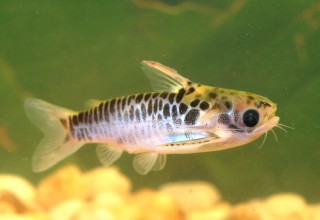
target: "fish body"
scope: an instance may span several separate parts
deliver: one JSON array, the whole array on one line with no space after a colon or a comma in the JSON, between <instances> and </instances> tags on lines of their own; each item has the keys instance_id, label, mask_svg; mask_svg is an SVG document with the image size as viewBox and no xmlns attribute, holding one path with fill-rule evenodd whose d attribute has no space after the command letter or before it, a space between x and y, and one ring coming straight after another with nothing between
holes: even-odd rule
<instances>
[{"instance_id":1,"label":"fish body","mask_svg":"<svg viewBox=\"0 0 320 220\"><path fill-rule=\"evenodd\" d=\"M174 70L159 63L151 61L142 61L142 67L156 92L138 94L116 98L100 102L94 101L92 107L80 112L76 112L56 106L42 100L31 98L25 99L25 106L26 112L31 121L43 131L45 135L36 150L33 157L33 171L44 171L74 152L87 143L98 143L97 154L100 161L106 166L111 164L119 158L124 151L136 154L133 163L135 170L141 174L145 174L152 170L161 170L165 166L167 154L181 154L205 152L226 149L246 144L256 139L278 124L279 117L275 116L276 104L264 97L252 93L203 85L193 82L179 74Z\"/></svg>"}]
</instances>

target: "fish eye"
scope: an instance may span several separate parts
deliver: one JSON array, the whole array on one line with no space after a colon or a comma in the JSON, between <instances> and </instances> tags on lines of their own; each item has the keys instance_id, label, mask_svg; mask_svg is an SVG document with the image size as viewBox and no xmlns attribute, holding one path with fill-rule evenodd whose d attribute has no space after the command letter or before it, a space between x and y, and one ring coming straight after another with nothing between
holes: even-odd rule
<instances>
[{"instance_id":1,"label":"fish eye","mask_svg":"<svg viewBox=\"0 0 320 220\"><path fill-rule=\"evenodd\" d=\"M243 122L246 126L251 127L253 127L258 124L259 120L259 114L256 110L252 109L250 109L246 111L243 115Z\"/></svg>"}]
</instances>

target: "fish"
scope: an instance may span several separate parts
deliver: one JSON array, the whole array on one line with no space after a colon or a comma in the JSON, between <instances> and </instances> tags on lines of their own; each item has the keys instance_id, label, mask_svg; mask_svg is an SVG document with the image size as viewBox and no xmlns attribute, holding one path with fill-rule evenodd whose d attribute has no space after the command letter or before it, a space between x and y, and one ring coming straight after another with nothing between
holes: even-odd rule
<instances>
[{"instance_id":1,"label":"fish","mask_svg":"<svg viewBox=\"0 0 320 220\"><path fill-rule=\"evenodd\" d=\"M74 111L54 105L40 99L29 97L25 99L24 104L26 114L33 124L43 132L44 136L34 153L32 160L32 169L37 173L48 169L75 152L88 143L97 143L96 149L97 157L104 166L109 166L119 159L124 152L134 154L133 167L139 173L144 175L152 171L162 170L165 166L168 154L188 154L223 150L248 144L278 125L280 117L276 116L277 105L268 98L248 92L204 85L192 81L182 76L175 70L154 61L141 61L142 69L150 81L154 91L109 99L105 101L90 101L91 107L82 111Z\"/></svg>"}]
</instances>

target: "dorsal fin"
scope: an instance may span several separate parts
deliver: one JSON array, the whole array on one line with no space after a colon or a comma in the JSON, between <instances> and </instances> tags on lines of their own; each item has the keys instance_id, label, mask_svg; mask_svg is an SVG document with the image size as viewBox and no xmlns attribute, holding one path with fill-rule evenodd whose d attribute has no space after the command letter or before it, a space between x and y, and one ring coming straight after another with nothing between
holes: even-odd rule
<instances>
[{"instance_id":1,"label":"dorsal fin","mask_svg":"<svg viewBox=\"0 0 320 220\"><path fill-rule=\"evenodd\" d=\"M188 79L182 76L175 70L161 64L157 62L151 61L142 61L142 69L145 73L148 78L149 78L151 85L155 91L160 92L177 92L182 88L188 89L191 85L196 84L194 83Z\"/></svg>"}]
</instances>

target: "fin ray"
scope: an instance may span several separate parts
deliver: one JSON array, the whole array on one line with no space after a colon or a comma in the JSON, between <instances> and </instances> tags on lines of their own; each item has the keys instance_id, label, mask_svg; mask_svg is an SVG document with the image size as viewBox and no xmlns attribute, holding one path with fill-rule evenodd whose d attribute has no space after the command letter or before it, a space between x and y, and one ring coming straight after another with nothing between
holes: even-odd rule
<instances>
[{"instance_id":1,"label":"fin ray","mask_svg":"<svg viewBox=\"0 0 320 220\"><path fill-rule=\"evenodd\" d=\"M153 61L142 61L142 69L145 73L148 78L149 78L151 85L155 91L160 92L168 91L169 92L178 92L179 89L188 87L188 82L192 82L190 80L184 77L179 74L175 70Z\"/></svg>"},{"instance_id":2,"label":"fin ray","mask_svg":"<svg viewBox=\"0 0 320 220\"><path fill-rule=\"evenodd\" d=\"M114 147L114 148L109 146L105 144L99 144L96 149L96 152L99 159L101 163L105 166L109 166L113 163L120 158L123 152L123 150L119 149Z\"/></svg>"},{"instance_id":3,"label":"fin ray","mask_svg":"<svg viewBox=\"0 0 320 220\"><path fill-rule=\"evenodd\" d=\"M152 171L158 171L162 170L165 166L166 165L167 155L165 154L159 154L153 167L152 166Z\"/></svg>"},{"instance_id":4,"label":"fin ray","mask_svg":"<svg viewBox=\"0 0 320 220\"><path fill-rule=\"evenodd\" d=\"M84 143L75 143L68 141L67 137L68 133L67 129L63 126L61 119L66 119L68 115L74 113L73 111L59 107L44 101L38 99L32 98L27 98L24 103L25 110L28 117L34 125L35 125L44 133L44 137L40 142L34 153L32 161L32 167L34 172L40 172L45 170L51 167L60 161L78 150Z\"/></svg>"},{"instance_id":5,"label":"fin ray","mask_svg":"<svg viewBox=\"0 0 320 220\"><path fill-rule=\"evenodd\" d=\"M137 154L134 158L133 162L133 166L136 171L142 175L144 175L148 173L149 171L154 170L160 170L164 168L166 161L166 155L159 155L156 153L140 153L142 154Z\"/></svg>"}]
</instances>

